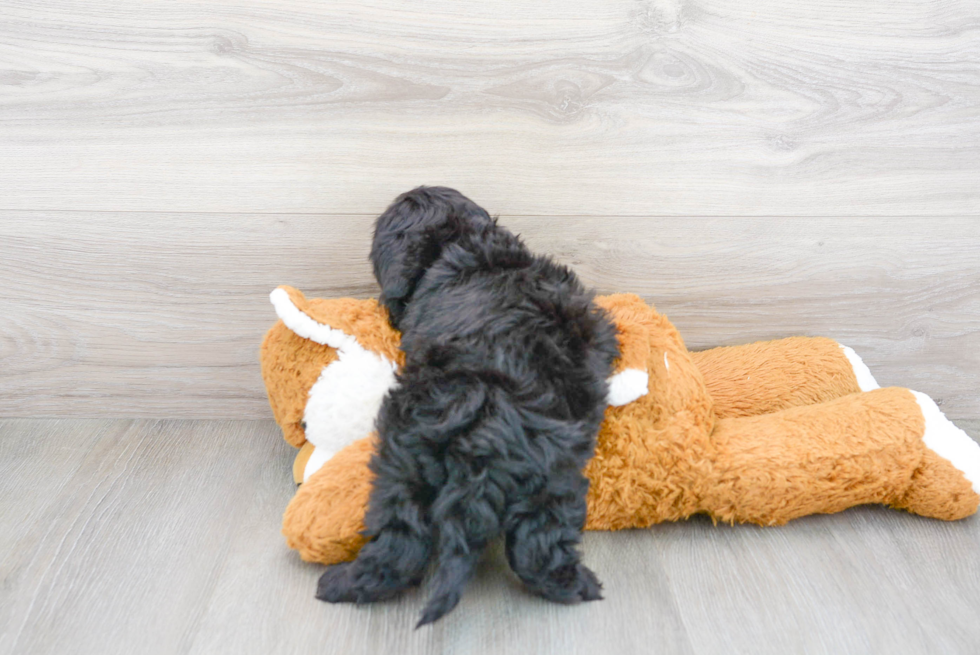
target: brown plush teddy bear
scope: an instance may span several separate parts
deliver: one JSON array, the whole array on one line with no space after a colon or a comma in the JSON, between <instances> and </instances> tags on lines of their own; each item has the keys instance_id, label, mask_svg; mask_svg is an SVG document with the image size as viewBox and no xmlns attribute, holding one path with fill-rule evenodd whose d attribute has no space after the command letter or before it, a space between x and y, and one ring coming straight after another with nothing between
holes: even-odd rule
<instances>
[{"instance_id":1,"label":"brown plush teddy bear","mask_svg":"<svg viewBox=\"0 0 980 655\"><path fill-rule=\"evenodd\" d=\"M836 512L862 503L882 503L925 516L953 520L973 514L980 503L980 446L947 420L927 395L901 388L880 389L858 356L831 339L798 337L690 353L672 323L635 295L619 294L597 298L619 329L620 357L610 384L609 404L593 456L585 471L590 480L586 530L611 530L642 527L703 512L720 521L777 525L807 514ZM261 350L262 370L273 412L286 440L299 449L293 475L301 485L286 511L282 528L288 543L306 560L330 564L353 559L363 542L360 532L372 483L368 463L374 449L373 420L401 362L398 333L389 326L384 309L374 300L308 299L291 287L279 287L270 295L280 320L267 334Z\"/></svg>"}]
</instances>

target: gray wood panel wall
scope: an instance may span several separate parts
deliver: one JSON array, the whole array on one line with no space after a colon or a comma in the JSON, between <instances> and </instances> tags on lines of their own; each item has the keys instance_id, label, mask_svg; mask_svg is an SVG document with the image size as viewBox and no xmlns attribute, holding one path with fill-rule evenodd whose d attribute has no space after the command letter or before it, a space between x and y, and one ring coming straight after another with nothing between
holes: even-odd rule
<instances>
[{"instance_id":1,"label":"gray wood panel wall","mask_svg":"<svg viewBox=\"0 0 980 655\"><path fill-rule=\"evenodd\" d=\"M367 260L372 216L169 214L141 213L9 212L0 227L0 298L6 307L0 319L0 414L10 416L125 416L207 418L269 417L257 363L259 342L276 318L267 296L277 284L291 284L312 295L366 297L377 293ZM653 302L676 323L692 349L800 334L832 336L861 353L882 384L907 386L931 394L953 418L980 417L980 221L970 218L606 218L557 217L502 217L537 250L553 253L602 292L633 291Z\"/></svg>"},{"instance_id":2,"label":"gray wood panel wall","mask_svg":"<svg viewBox=\"0 0 980 655\"><path fill-rule=\"evenodd\" d=\"M525 236L531 245L571 264L601 291L636 291L672 317L693 348L799 334L831 335L859 350L883 384L907 385L935 396L952 418L980 418L980 39L975 38L980 11L974 0L825 0L809 3L711 0L493 2L235 2L11 0L0 5L0 416L269 417L256 362L260 337L275 318L265 296L277 284L290 283L313 295L374 295L366 258L371 219L398 193L419 183L456 185Z\"/></svg>"},{"instance_id":3,"label":"gray wood panel wall","mask_svg":"<svg viewBox=\"0 0 980 655\"><path fill-rule=\"evenodd\" d=\"M115 3L98 0L7 0L0 9L0 38L4 51L0 184L5 209L374 213L395 194L418 183L446 183L464 188L503 214L674 215L904 215L977 213L980 170L980 127L975 0L817 0L805 3L769 0L574 0L404 3L393 0L321 2L243 0L208 2L161 0Z\"/></svg>"}]
</instances>

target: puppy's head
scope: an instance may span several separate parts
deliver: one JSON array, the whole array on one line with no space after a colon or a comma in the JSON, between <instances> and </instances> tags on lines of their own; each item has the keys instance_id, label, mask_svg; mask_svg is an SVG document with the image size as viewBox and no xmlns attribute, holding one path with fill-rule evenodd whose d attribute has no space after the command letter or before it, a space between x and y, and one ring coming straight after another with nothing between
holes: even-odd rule
<instances>
[{"instance_id":1,"label":"puppy's head","mask_svg":"<svg viewBox=\"0 0 980 655\"><path fill-rule=\"evenodd\" d=\"M375 300L339 299L307 299L298 290L284 286L273 291L270 297L280 320L266 335L261 352L261 367L271 407L288 443L303 448L302 462L297 462L299 482L308 477L334 454L353 441L366 436L374 429L374 420L384 396L395 382L394 373L402 361L398 333L389 326L386 312Z\"/></svg>"},{"instance_id":2,"label":"puppy's head","mask_svg":"<svg viewBox=\"0 0 980 655\"><path fill-rule=\"evenodd\" d=\"M493 226L494 222L486 211L456 190L444 187L419 187L399 196L376 221L370 257L376 278L382 290L381 303L387 308L392 324L397 327L417 285L427 270L440 256L444 247L462 238Z\"/></svg>"}]
</instances>

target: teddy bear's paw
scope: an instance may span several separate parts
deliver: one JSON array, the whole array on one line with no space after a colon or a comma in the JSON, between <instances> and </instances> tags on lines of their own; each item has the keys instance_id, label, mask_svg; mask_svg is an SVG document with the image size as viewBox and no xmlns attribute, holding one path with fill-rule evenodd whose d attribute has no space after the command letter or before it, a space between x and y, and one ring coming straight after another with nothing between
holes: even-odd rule
<instances>
[{"instance_id":1,"label":"teddy bear's paw","mask_svg":"<svg viewBox=\"0 0 980 655\"><path fill-rule=\"evenodd\" d=\"M934 401L924 394L911 390L924 421L924 431L922 435L922 456L916 467L908 486L894 505L920 515L947 520L956 520L974 514L980 504L980 446L944 416Z\"/></svg>"},{"instance_id":2,"label":"teddy bear's paw","mask_svg":"<svg viewBox=\"0 0 980 655\"><path fill-rule=\"evenodd\" d=\"M649 393L649 376L647 372L638 369L628 368L608 378L608 389L607 404L614 406L623 406ZM664 361L669 368L669 361L665 352Z\"/></svg>"},{"instance_id":3,"label":"teddy bear's paw","mask_svg":"<svg viewBox=\"0 0 980 655\"><path fill-rule=\"evenodd\" d=\"M980 495L980 445L949 420L929 396L920 392L912 391L921 410L925 421L925 430L923 441L931 450L952 464L970 483L974 492Z\"/></svg>"}]
</instances>

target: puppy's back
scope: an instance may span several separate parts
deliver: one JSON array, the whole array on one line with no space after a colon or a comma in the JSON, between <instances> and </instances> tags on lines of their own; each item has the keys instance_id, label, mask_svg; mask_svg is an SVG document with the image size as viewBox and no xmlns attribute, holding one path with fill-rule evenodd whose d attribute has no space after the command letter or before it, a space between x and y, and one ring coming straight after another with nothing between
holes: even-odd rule
<instances>
[{"instance_id":1,"label":"puppy's back","mask_svg":"<svg viewBox=\"0 0 980 655\"><path fill-rule=\"evenodd\" d=\"M606 383L617 348L615 330L570 269L530 253L521 241L464 196L452 190L420 188L403 195L378 219L371 257L392 324L401 329L406 361L396 386L384 400L377 422L381 445L371 463L375 479L365 523L369 541L349 568L333 567L321 577L318 598L363 602L389 597L420 581L430 560L436 559L430 597L419 625L438 619L455 606L488 541L503 533L510 566L533 593L564 603L600 599L598 579L581 562L576 547L585 521L587 481L581 470L591 454L605 406Z\"/></svg>"}]
</instances>

